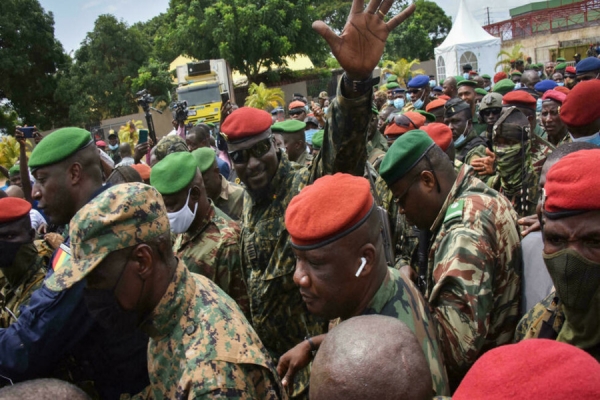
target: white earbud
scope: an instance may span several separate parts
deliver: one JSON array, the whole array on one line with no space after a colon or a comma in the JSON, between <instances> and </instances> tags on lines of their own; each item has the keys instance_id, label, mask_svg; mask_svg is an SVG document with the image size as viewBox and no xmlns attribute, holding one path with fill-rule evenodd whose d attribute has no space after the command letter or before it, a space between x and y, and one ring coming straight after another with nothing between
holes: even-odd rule
<instances>
[{"instance_id":1,"label":"white earbud","mask_svg":"<svg viewBox=\"0 0 600 400\"><path fill-rule=\"evenodd\" d=\"M361 264L356 273L355 276L358 278L366 264L367 260L365 259L367 258L361 257Z\"/></svg>"}]
</instances>

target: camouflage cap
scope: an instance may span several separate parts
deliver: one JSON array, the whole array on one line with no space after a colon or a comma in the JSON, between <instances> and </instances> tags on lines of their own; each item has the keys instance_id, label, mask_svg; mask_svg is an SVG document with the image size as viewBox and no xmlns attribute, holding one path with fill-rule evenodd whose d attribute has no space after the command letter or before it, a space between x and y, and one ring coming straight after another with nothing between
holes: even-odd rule
<instances>
[{"instance_id":1,"label":"camouflage cap","mask_svg":"<svg viewBox=\"0 0 600 400\"><path fill-rule=\"evenodd\" d=\"M502 100L503 96L499 93L494 93L496 92L492 93L489 93L485 95L482 99L480 103L479 110L480 114L483 110L490 108L501 108L503 107Z\"/></svg>"},{"instance_id":2,"label":"camouflage cap","mask_svg":"<svg viewBox=\"0 0 600 400\"><path fill-rule=\"evenodd\" d=\"M45 285L51 290L58 291L67 289L84 278L92 271L112 252L150 241L164 234L169 234L170 228L166 210L161 196L155 188L141 183L125 183L110 187L101 193L78 211L71 221L69 233L70 239L71 256L55 270L54 274L45 281Z\"/></svg>"},{"instance_id":3,"label":"camouflage cap","mask_svg":"<svg viewBox=\"0 0 600 400\"><path fill-rule=\"evenodd\" d=\"M164 159L168 154L179 152L189 152L189 149L184 139L177 135L170 135L162 138L158 143L155 148L154 154L157 161Z\"/></svg>"}]
</instances>

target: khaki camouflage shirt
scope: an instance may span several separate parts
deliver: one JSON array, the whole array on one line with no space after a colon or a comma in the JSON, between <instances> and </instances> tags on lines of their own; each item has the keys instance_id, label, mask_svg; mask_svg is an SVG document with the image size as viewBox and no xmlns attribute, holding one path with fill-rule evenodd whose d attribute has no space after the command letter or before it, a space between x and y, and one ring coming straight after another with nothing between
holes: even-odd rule
<instances>
[{"instance_id":1,"label":"khaki camouflage shirt","mask_svg":"<svg viewBox=\"0 0 600 400\"><path fill-rule=\"evenodd\" d=\"M239 246L240 228L238 223L232 220L214 205L211 200L210 210L206 217L195 231L177 235L173 246L173 250L178 258L186 265L191 272L201 274L217 284L221 289L236 301L244 313L249 317L249 298L241 263Z\"/></svg>"},{"instance_id":2,"label":"khaki camouflage shirt","mask_svg":"<svg viewBox=\"0 0 600 400\"><path fill-rule=\"evenodd\" d=\"M392 268L388 268L388 273L383 283L363 313L363 315L376 314L396 318L406 324L415 334L421 345L431 371L433 386L433 394L438 395L450 395L450 390L442 353L438 339L435 323L429 312L427 304L414 284L402 276L400 272Z\"/></svg>"},{"instance_id":3,"label":"khaki camouflage shirt","mask_svg":"<svg viewBox=\"0 0 600 400\"><path fill-rule=\"evenodd\" d=\"M359 176L363 176L366 159L366 135L371 106L371 91L356 99L343 98L339 91L337 98L331 104L325 129L323 146L309 169L289 161L286 154L279 152L280 162L276 173L271 182L271 196L256 204L249 194L245 193L242 221L241 251L251 305L252 325L275 360L309 336L313 336L323 333L327 326L327 321L321 321L308 312L293 279L295 268L295 257L290 244L284 221L285 210L293 197L305 186L323 175L344 172ZM294 386L295 393L300 393L308 387L309 372L305 369L296 375Z\"/></svg>"},{"instance_id":4,"label":"khaki camouflage shirt","mask_svg":"<svg viewBox=\"0 0 600 400\"><path fill-rule=\"evenodd\" d=\"M21 307L28 305L31 298L32 293L40 287L43 283L47 270L46 270L49 259L38 254L29 265L25 267L23 273L13 285L5 275L1 280L0 293L0 328L7 328L18 319L21 313Z\"/></svg>"},{"instance_id":5,"label":"khaki camouflage shirt","mask_svg":"<svg viewBox=\"0 0 600 400\"><path fill-rule=\"evenodd\" d=\"M236 221L240 221L243 208L244 189L240 185L227 181L224 176L221 175L221 192L219 196L215 201L215 205L222 211L232 219Z\"/></svg>"},{"instance_id":6,"label":"khaki camouflage shirt","mask_svg":"<svg viewBox=\"0 0 600 400\"><path fill-rule=\"evenodd\" d=\"M471 167L464 166L460 171L454 184L431 229L433 235L430 244L426 296L438 325L438 331L451 384L454 389L467 371L483 352L511 341L519 318L520 270L520 239L516 222L517 216L508 200L473 176Z\"/></svg>"},{"instance_id":7,"label":"khaki camouflage shirt","mask_svg":"<svg viewBox=\"0 0 600 400\"><path fill-rule=\"evenodd\" d=\"M295 162L300 165L303 166L308 167L312 164L313 158L313 156L308 153L305 151L304 151Z\"/></svg>"},{"instance_id":8,"label":"khaki camouflage shirt","mask_svg":"<svg viewBox=\"0 0 600 400\"><path fill-rule=\"evenodd\" d=\"M183 263L179 262L172 281L168 287L165 294L153 312L149 324L143 328L151 337L148 348L148 367L150 386L132 398L139 399L280 399L284 396L274 364L260 340L236 304L211 281L202 276L189 272Z\"/></svg>"}]
</instances>

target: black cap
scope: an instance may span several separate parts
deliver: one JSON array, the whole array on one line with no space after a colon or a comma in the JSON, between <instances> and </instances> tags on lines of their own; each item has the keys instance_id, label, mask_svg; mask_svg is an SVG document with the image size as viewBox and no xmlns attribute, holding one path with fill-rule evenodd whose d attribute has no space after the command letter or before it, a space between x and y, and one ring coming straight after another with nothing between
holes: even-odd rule
<instances>
[{"instance_id":1,"label":"black cap","mask_svg":"<svg viewBox=\"0 0 600 400\"><path fill-rule=\"evenodd\" d=\"M461 99L459 98L453 98L445 103L444 107L445 107L444 117L450 117L458 113L467 109L470 109L470 105Z\"/></svg>"},{"instance_id":2,"label":"black cap","mask_svg":"<svg viewBox=\"0 0 600 400\"><path fill-rule=\"evenodd\" d=\"M466 64L462 66L463 70L470 71L473 69L472 65L470 64Z\"/></svg>"}]
</instances>

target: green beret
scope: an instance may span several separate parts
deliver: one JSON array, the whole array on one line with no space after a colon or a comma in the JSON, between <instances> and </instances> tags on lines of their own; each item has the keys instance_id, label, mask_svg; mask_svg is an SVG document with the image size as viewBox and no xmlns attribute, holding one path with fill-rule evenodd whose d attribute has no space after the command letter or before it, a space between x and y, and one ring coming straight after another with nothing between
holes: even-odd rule
<instances>
[{"instance_id":1,"label":"green beret","mask_svg":"<svg viewBox=\"0 0 600 400\"><path fill-rule=\"evenodd\" d=\"M289 119L284 121L275 123L271 127L271 131L275 133L279 133L283 134L288 133L294 133L304 131L306 127L306 123L298 120L293 119Z\"/></svg>"},{"instance_id":2,"label":"green beret","mask_svg":"<svg viewBox=\"0 0 600 400\"><path fill-rule=\"evenodd\" d=\"M9 170L9 176L13 176L19 174L20 172L20 165L17 164L17 165L12 166Z\"/></svg>"},{"instance_id":3,"label":"green beret","mask_svg":"<svg viewBox=\"0 0 600 400\"><path fill-rule=\"evenodd\" d=\"M475 88L475 92L480 95L484 96L488 93L487 92L485 89L479 88Z\"/></svg>"},{"instance_id":4,"label":"green beret","mask_svg":"<svg viewBox=\"0 0 600 400\"><path fill-rule=\"evenodd\" d=\"M560 63L555 66L555 70L559 70L566 69L567 65L565 62L561 62L563 63Z\"/></svg>"},{"instance_id":5,"label":"green beret","mask_svg":"<svg viewBox=\"0 0 600 400\"><path fill-rule=\"evenodd\" d=\"M515 83L513 82L509 79L503 79L499 81L493 86L493 87L492 91L503 95L515 89Z\"/></svg>"},{"instance_id":6,"label":"green beret","mask_svg":"<svg viewBox=\"0 0 600 400\"><path fill-rule=\"evenodd\" d=\"M72 127L58 129L47 136L33 149L29 161L29 167L33 170L45 166L55 164L67 158L87 146L93 142L90 132L80 128Z\"/></svg>"},{"instance_id":7,"label":"green beret","mask_svg":"<svg viewBox=\"0 0 600 400\"><path fill-rule=\"evenodd\" d=\"M398 79L397 75L390 75L387 79L387 81L386 81L388 84L393 82L397 82L398 80Z\"/></svg>"},{"instance_id":8,"label":"green beret","mask_svg":"<svg viewBox=\"0 0 600 400\"><path fill-rule=\"evenodd\" d=\"M425 117L427 122L435 122L436 120L436 119L435 115L432 114L423 110L414 110Z\"/></svg>"},{"instance_id":9,"label":"green beret","mask_svg":"<svg viewBox=\"0 0 600 400\"><path fill-rule=\"evenodd\" d=\"M491 79L491 76L487 74L484 74L480 76L483 78L486 79Z\"/></svg>"},{"instance_id":10,"label":"green beret","mask_svg":"<svg viewBox=\"0 0 600 400\"><path fill-rule=\"evenodd\" d=\"M560 63L560 62L564 62L567 60L563 57L560 57L555 60Z\"/></svg>"},{"instance_id":11,"label":"green beret","mask_svg":"<svg viewBox=\"0 0 600 400\"><path fill-rule=\"evenodd\" d=\"M376 115L379 115L379 111L373 104L372 108L372 112Z\"/></svg>"},{"instance_id":12,"label":"green beret","mask_svg":"<svg viewBox=\"0 0 600 400\"><path fill-rule=\"evenodd\" d=\"M312 144L313 148L318 149L322 148L324 134L324 130L319 130L313 135L312 140Z\"/></svg>"},{"instance_id":13,"label":"green beret","mask_svg":"<svg viewBox=\"0 0 600 400\"><path fill-rule=\"evenodd\" d=\"M477 83L473 81L469 80L463 80L459 82L458 81L457 87L465 86L469 86L474 88L477 87Z\"/></svg>"},{"instance_id":14,"label":"green beret","mask_svg":"<svg viewBox=\"0 0 600 400\"><path fill-rule=\"evenodd\" d=\"M194 157L201 172L203 173L210 169L213 164L215 163L216 159L216 154L211 148L207 147L202 147L195 150L191 153Z\"/></svg>"},{"instance_id":15,"label":"green beret","mask_svg":"<svg viewBox=\"0 0 600 400\"><path fill-rule=\"evenodd\" d=\"M386 182L389 187L405 176L423 157L426 153L435 143L427 133L421 130L413 130L407 132L396 139L389 149L380 165L380 175Z\"/></svg>"},{"instance_id":16,"label":"green beret","mask_svg":"<svg viewBox=\"0 0 600 400\"><path fill-rule=\"evenodd\" d=\"M388 82L386 85L387 90L398 89L400 87L398 83L396 82Z\"/></svg>"},{"instance_id":17,"label":"green beret","mask_svg":"<svg viewBox=\"0 0 600 400\"><path fill-rule=\"evenodd\" d=\"M168 155L154 166L151 171L150 180L151 185L155 187L161 195L168 195L176 193L185 188L191 182L195 175L198 168L198 164L195 157L190 152L176 152Z\"/></svg>"},{"instance_id":18,"label":"green beret","mask_svg":"<svg viewBox=\"0 0 600 400\"><path fill-rule=\"evenodd\" d=\"M454 77L457 83L457 84L465 80L466 79L462 76L456 76Z\"/></svg>"},{"instance_id":19,"label":"green beret","mask_svg":"<svg viewBox=\"0 0 600 400\"><path fill-rule=\"evenodd\" d=\"M522 76L522 73L520 71L514 70L516 71L512 71L510 74L510 76L514 76L514 75L518 76Z\"/></svg>"}]
</instances>

